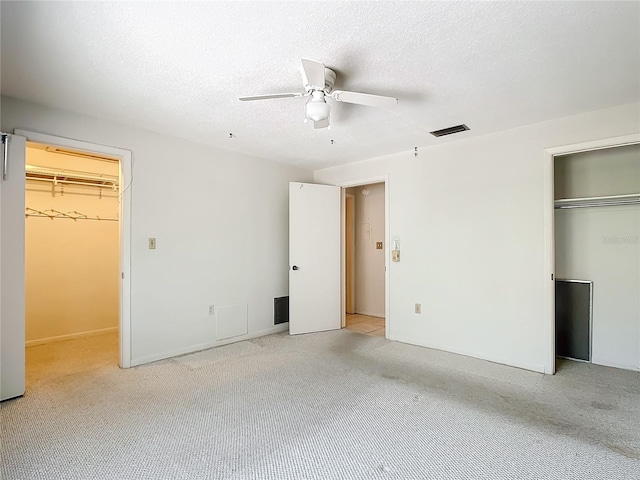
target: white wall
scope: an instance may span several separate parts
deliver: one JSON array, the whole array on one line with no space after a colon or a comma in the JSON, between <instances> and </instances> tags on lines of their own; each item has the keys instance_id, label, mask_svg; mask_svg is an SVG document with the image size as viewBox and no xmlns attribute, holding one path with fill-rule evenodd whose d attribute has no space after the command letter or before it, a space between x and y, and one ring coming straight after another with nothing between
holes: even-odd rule
<instances>
[{"instance_id":1,"label":"white wall","mask_svg":"<svg viewBox=\"0 0 640 480\"><path fill-rule=\"evenodd\" d=\"M108 329L114 329L118 327L119 287L119 225L117 220L119 211L118 192L107 188L100 195L99 188L66 184L57 185L52 196L52 183L28 180L26 187L26 207L42 211L53 209L62 212L79 212L92 218L99 217L106 220L75 220L28 216L25 222L26 318L26 337L27 345ZM27 146L26 162L30 165L105 174L118 177L119 167L116 162L107 162L53 153Z\"/></svg>"},{"instance_id":2,"label":"white wall","mask_svg":"<svg viewBox=\"0 0 640 480\"><path fill-rule=\"evenodd\" d=\"M349 188L346 192L354 195L355 203L355 305L356 313L385 318L385 313L385 269L384 249L376 249L376 242L385 242L385 183L378 183L369 185ZM365 187L368 193L365 197L362 192Z\"/></svg>"},{"instance_id":3,"label":"white wall","mask_svg":"<svg viewBox=\"0 0 640 480\"><path fill-rule=\"evenodd\" d=\"M640 205L618 206L555 210L556 278L593 280L593 300L592 363L631 369L640 367L640 259ZM567 198L640 193L640 144L563 156L555 159L555 198Z\"/></svg>"},{"instance_id":4,"label":"white wall","mask_svg":"<svg viewBox=\"0 0 640 480\"><path fill-rule=\"evenodd\" d=\"M248 306L247 337L273 331L273 297L288 295L288 181L311 181L312 172L171 137L170 132L165 135L2 97L1 124L3 131L19 128L132 150L134 155L132 197L131 254L131 311L132 365L221 344L216 339L216 316L208 316L208 306ZM157 237L157 250L148 250L147 237Z\"/></svg>"},{"instance_id":5,"label":"white wall","mask_svg":"<svg viewBox=\"0 0 640 480\"><path fill-rule=\"evenodd\" d=\"M417 158L411 151L317 171L314 180L324 183L340 183L389 174L390 236L401 240L401 262L390 264L390 339L461 353L542 372L548 355L546 295L544 287L548 272L545 266L543 149L640 132L640 104L630 104L536 124L497 133L453 141L420 150ZM414 314L414 303L422 303L422 315Z\"/></svg>"}]
</instances>

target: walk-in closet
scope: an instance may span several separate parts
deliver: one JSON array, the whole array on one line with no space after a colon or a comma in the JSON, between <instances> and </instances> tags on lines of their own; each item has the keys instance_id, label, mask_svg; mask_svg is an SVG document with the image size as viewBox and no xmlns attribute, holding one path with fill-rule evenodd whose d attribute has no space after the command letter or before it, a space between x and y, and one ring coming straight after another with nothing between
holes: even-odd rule
<instances>
[{"instance_id":1,"label":"walk-in closet","mask_svg":"<svg viewBox=\"0 0 640 480\"><path fill-rule=\"evenodd\" d=\"M118 159L44 145L28 143L26 159L25 237L26 261L26 330L27 366L46 360L46 352L41 347L53 343L92 338L90 345L75 343L73 349L84 348L83 356L88 357L101 348L101 343L108 344L109 353L110 362L117 364L117 337L119 312L119 166Z\"/></svg>"}]
</instances>

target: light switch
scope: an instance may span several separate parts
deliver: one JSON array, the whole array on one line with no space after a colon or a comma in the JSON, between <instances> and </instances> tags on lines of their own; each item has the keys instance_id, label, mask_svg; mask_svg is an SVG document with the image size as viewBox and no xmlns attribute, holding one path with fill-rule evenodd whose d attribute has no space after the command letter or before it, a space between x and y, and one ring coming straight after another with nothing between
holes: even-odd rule
<instances>
[{"instance_id":1,"label":"light switch","mask_svg":"<svg viewBox=\"0 0 640 480\"><path fill-rule=\"evenodd\" d=\"M399 262L400 260L400 250L393 250L392 253L392 261L395 262Z\"/></svg>"},{"instance_id":2,"label":"light switch","mask_svg":"<svg viewBox=\"0 0 640 480\"><path fill-rule=\"evenodd\" d=\"M148 241L148 248L151 249L156 249L156 238L149 238Z\"/></svg>"},{"instance_id":3,"label":"light switch","mask_svg":"<svg viewBox=\"0 0 640 480\"><path fill-rule=\"evenodd\" d=\"M382 249L383 247L383 242L376 242L376 249Z\"/></svg>"}]
</instances>

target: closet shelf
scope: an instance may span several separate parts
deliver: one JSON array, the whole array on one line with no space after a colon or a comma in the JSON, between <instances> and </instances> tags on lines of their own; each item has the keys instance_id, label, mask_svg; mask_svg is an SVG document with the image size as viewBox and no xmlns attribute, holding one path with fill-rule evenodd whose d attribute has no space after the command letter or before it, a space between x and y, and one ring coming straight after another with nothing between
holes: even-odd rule
<instances>
[{"instance_id":1,"label":"closet shelf","mask_svg":"<svg viewBox=\"0 0 640 480\"><path fill-rule=\"evenodd\" d=\"M640 193L638 194L617 195L592 197L574 198L560 199L554 201L554 208L557 209L583 208L592 207L629 205L640 204Z\"/></svg>"},{"instance_id":2,"label":"closet shelf","mask_svg":"<svg viewBox=\"0 0 640 480\"><path fill-rule=\"evenodd\" d=\"M25 217L35 217L48 218L52 220L62 218L76 220L87 220L110 221L118 221L118 218L104 218L97 216L91 217L77 211L62 212L57 210L51 209L45 210L43 211L27 207L26 206Z\"/></svg>"},{"instance_id":3,"label":"closet shelf","mask_svg":"<svg viewBox=\"0 0 640 480\"><path fill-rule=\"evenodd\" d=\"M105 174L97 174L86 172L63 169L58 169L27 164L25 167L27 180L31 180L51 182L54 186L58 184L67 184L89 186L104 188L109 188L115 192L119 184L119 177Z\"/></svg>"}]
</instances>

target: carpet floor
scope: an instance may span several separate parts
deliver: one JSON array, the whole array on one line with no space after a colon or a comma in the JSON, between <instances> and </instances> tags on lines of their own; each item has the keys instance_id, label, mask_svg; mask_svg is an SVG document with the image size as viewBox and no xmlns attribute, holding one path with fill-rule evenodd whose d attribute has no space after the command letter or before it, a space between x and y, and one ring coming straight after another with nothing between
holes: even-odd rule
<instances>
[{"instance_id":1,"label":"carpet floor","mask_svg":"<svg viewBox=\"0 0 640 480\"><path fill-rule=\"evenodd\" d=\"M114 334L28 348L28 390L24 397L1 403L1 479L6 480L31 479L283 479L485 479L640 480L640 373L565 361L556 376L547 376L452 354L407 345L346 330L298 336L272 335L125 370L116 367L117 339Z\"/></svg>"}]
</instances>

